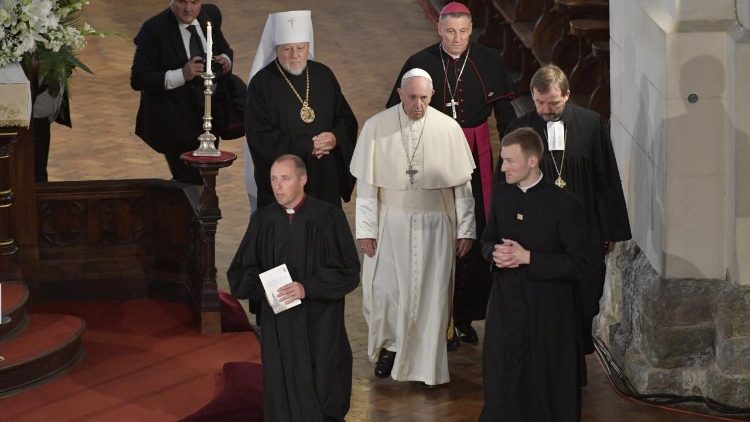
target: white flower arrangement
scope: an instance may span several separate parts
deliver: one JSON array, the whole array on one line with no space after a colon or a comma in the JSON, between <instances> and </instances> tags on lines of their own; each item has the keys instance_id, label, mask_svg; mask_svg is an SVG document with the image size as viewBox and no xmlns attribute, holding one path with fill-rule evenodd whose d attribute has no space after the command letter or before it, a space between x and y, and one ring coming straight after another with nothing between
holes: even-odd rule
<instances>
[{"instance_id":1,"label":"white flower arrangement","mask_svg":"<svg viewBox=\"0 0 750 422\"><path fill-rule=\"evenodd\" d=\"M72 52L82 49L86 45L85 35L99 34L87 24L80 24L79 12L83 6L89 4L90 0L0 0L0 67L23 60L25 56L32 54L41 48L53 53Z\"/></svg>"},{"instance_id":2,"label":"white flower arrangement","mask_svg":"<svg viewBox=\"0 0 750 422\"><path fill-rule=\"evenodd\" d=\"M77 52L86 46L86 36L93 35L104 36L110 33L97 31L82 20L81 9L90 3L90 0L0 0L0 68L16 63L20 63L28 79L32 82L31 89L34 95L46 90L52 97L62 98L59 112L63 121L69 121L69 108L67 97L70 76L75 68L91 73L93 72L75 56Z\"/></svg>"}]
</instances>

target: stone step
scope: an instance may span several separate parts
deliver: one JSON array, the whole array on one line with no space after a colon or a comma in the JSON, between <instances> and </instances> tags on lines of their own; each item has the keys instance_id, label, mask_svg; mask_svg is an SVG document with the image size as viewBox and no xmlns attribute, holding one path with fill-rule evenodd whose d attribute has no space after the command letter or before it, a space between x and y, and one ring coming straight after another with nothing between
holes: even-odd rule
<instances>
[{"instance_id":1,"label":"stone step","mask_svg":"<svg viewBox=\"0 0 750 422\"><path fill-rule=\"evenodd\" d=\"M32 314L27 317L29 323L12 337L0 343L0 396L9 395L32 386L37 383L53 376L68 368L78 362L83 353L81 338L85 327L85 322L80 318L66 315L46 314Z\"/></svg>"},{"instance_id":2,"label":"stone step","mask_svg":"<svg viewBox=\"0 0 750 422\"><path fill-rule=\"evenodd\" d=\"M2 314L3 320L0 324L0 342L9 339L21 331L27 322L26 305L29 295L28 287L25 284L17 282L2 282L0 285L2 289Z\"/></svg>"}]
</instances>

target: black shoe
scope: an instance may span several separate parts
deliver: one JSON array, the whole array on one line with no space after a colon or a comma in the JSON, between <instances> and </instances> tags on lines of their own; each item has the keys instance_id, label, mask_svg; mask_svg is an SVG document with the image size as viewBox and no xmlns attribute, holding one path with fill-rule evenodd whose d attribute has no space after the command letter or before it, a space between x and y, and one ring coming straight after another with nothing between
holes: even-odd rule
<instances>
[{"instance_id":1,"label":"black shoe","mask_svg":"<svg viewBox=\"0 0 750 422\"><path fill-rule=\"evenodd\" d=\"M461 342L472 344L478 344L478 334L473 328L470 323L466 324L456 325L456 330Z\"/></svg>"},{"instance_id":2,"label":"black shoe","mask_svg":"<svg viewBox=\"0 0 750 422\"><path fill-rule=\"evenodd\" d=\"M376 377L383 378L390 376L395 360L396 352L392 352L385 349L381 349L380 355L375 367L374 373Z\"/></svg>"},{"instance_id":3,"label":"black shoe","mask_svg":"<svg viewBox=\"0 0 750 422\"><path fill-rule=\"evenodd\" d=\"M461 341L455 329L454 327L454 329L451 336L447 339L447 350L449 351L453 351L457 350L460 346Z\"/></svg>"}]
</instances>

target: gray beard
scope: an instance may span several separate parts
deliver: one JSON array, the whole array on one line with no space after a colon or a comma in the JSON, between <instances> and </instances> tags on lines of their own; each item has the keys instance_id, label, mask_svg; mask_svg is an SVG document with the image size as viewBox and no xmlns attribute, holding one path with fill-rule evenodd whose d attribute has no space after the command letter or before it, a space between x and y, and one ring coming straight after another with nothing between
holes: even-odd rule
<instances>
[{"instance_id":1,"label":"gray beard","mask_svg":"<svg viewBox=\"0 0 750 422\"><path fill-rule=\"evenodd\" d=\"M306 67L307 66L305 66L298 70L294 70L290 68L284 64L281 64L283 69L289 73L293 75L297 76L301 75L304 71Z\"/></svg>"},{"instance_id":2,"label":"gray beard","mask_svg":"<svg viewBox=\"0 0 750 422\"><path fill-rule=\"evenodd\" d=\"M540 115L544 121L545 120L547 122L554 122L559 121L561 120L566 109L567 103L563 108L560 113L556 115L552 118L548 120L544 118L544 117Z\"/></svg>"}]
</instances>

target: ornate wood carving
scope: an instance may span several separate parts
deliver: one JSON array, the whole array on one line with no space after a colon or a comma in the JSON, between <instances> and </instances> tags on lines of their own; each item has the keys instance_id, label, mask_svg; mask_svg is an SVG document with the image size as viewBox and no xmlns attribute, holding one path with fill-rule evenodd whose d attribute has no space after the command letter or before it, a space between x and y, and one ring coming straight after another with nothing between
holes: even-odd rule
<instances>
[{"instance_id":1,"label":"ornate wood carving","mask_svg":"<svg viewBox=\"0 0 750 422\"><path fill-rule=\"evenodd\" d=\"M198 284L200 293L200 324L202 333L220 332L220 320L215 262L215 237L218 221L222 217L218 204L218 197L215 190L216 176L221 168L229 166L238 157L234 154L222 151L219 157L196 157L190 152L181 155L181 159L191 166L198 168L203 178L203 190L200 197L198 219L200 226L200 238L196 249L200 275Z\"/></svg>"},{"instance_id":2,"label":"ornate wood carving","mask_svg":"<svg viewBox=\"0 0 750 422\"><path fill-rule=\"evenodd\" d=\"M189 264L196 249L191 243L200 237L197 221L198 196L195 187L159 180L114 180L108 181L55 182L37 185L37 209L41 223L37 234L40 244L38 257L31 267L38 270L31 286L34 297L56 299L158 297L169 300L186 300L195 313L200 314L200 289L190 284L191 272L200 274L198 267Z\"/></svg>"},{"instance_id":3,"label":"ornate wood carving","mask_svg":"<svg viewBox=\"0 0 750 422\"><path fill-rule=\"evenodd\" d=\"M15 258L18 265L18 279L31 284L38 274L38 268L36 264L39 258L38 251L38 224L36 202L36 185L34 179L34 144L32 131L28 129L21 129L12 143L13 149L11 160L11 182L14 198L13 205L10 209L13 237L18 248L18 252Z\"/></svg>"},{"instance_id":4,"label":"ornate wood carving","mask_svg":"<svg viewBox=\"0 0 750 422\"><path fill-rule=\"evenodd\" d=\"M81 201L47 201L40 203L39 222L40 233L39 242L39 247L66 247L86 244L87 228L87 207L85 202Z\"/></svg>"},{"instance_id":5,"label":"ornate wood carving","mask_svg":"<svg viewBox=\"0 0 750 422\"><path fill-rule=\"evenodd\" d=\"M14 198L14 194L10 183L11 165L10 161L12 152L11 142L16 139L17 131L10 129L4 129L0 134L0 255L13 255L17 253L18 249L14 241L11 225L11 215L10 208L13 204Z\"/></svg>"},{"instance_id":6,"label":"ornate wood carving","mask_svg":"<svg viewBox=\"0 0 750 422\"><path fill-rule=\"evenodd\" d=\"M136 244L140 243L144 240L146 227L145 205L142 198L129 198L125 199L105 199L99 202L98 207L100 214L101 243L105 244L115 245L118 244Z\"/></svg>"}]
</instances>

